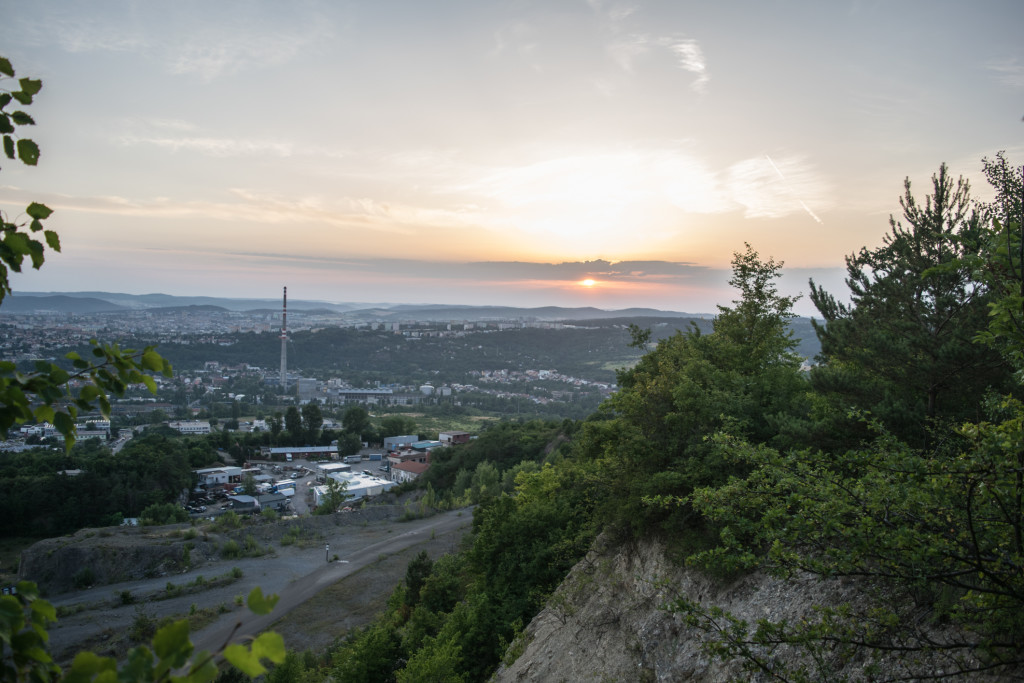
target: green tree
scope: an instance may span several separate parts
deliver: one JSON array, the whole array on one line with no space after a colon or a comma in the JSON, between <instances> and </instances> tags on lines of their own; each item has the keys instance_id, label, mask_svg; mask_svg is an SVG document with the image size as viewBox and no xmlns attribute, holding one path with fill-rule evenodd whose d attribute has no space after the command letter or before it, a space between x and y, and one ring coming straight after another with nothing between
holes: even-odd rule
<instances>
[{"instance_id":1,"label":"green tree","mask_svg":"<svg viewBox=\"0 0 1024 683\"><path fill-rule=\"evenodd\" d=\"M302 422L302 418L298 408L294 406L289 406L285 413L284 420L284 426L296 445L300 443L303 435Z\"/></svg>"},{"instance_id":2,"label":"green tree","mask_svg":"<svg viewBox=\"0 0 1024 683\"><path fill-rule=\"evenodd\" d=\"M342 425L345 431L355 434L364 440L371 441L368 437L372 435L373 431L373 426L367 411L363 406L357 405L353 405L345 409L342 418Z\"/></svg>"},{"instance_id":3,"label":"green tree","mask_svg":"<svg viewBox=\"0 0 1024 683\"><path fill-rule=\"evenodd\" d=\"M852 445L867 435L857 422L846 417L851 408L869 411L898 436L918 444L925 444L929 427L943 420L977 419L980 400L989 387L1003 387L1006 373L998 354L972 341L987 326L987 304L992 300L971 264L982 244L983 232L980 219L970 200L968 183L961 178L954 183L944 163L932 178L932 192L921 205L915 198L908 178L900 202L906 225L892 217L882 247L862 250L845 260L852 304L845 305L811 281L811 298L825 322L814 326L822 345L821 363L810 376L819 401L817 438L827 439L823 432L835 431L846 435L837 445Z\"/></svg>"},{"instance_id":4,"label":"green tree","mask_svg":"<svg viewBox=\"0 0 1024 683\"><path fill-rule=\"evenodd\" d=\"M327 492L320 504L313 510L313 514L320 515L332 514L340 508L347 498L346 494L348 483L347 481L339 481L333 478L328 478L325 484Z\"/></svg>"},{"instance_id":5,"label":"green tree","mask_svg":"<svg viewBox=\"0 0 1024 683\"><path fill-rule=\"evenodd\" d=\"M1021 228L1024 224L1024 166L1010 166L1004 153L1000 152L995 159L983 159L983 170L996 195L992 203L982 205L982 209L989 224L982 256L978 260L979 269L994 298L991 304L989 328L978 335L980 340L1001 353L1016 370L1018 382L1024 377L1024 272L1024 240Z\"/></svg>"},{"instance_id":6,"label":"green tree","mask_svg":"<svg viewBox=\"0 0 1024 683\"><path fill-rule=\"evenodd\" d=\"M362 443L357 435L353 433L345 432L338 436L338 455L342 457L349 455L355 455L359 453L362 447Z\"/></svg>"},{"instance_id":7,"label":"green tree","mask_svg":"<svg viewBox=\"0 0 1024 683\"><path fill-rule=\"evenodd\" d=\"M162 525L185 522L189 519L188 513L179 505L172 503L161 503L151 505L143 510L140 517L143 524L154 525Z\"/></svg>"},{"instance_id":8,"label":"green tree","mask_svg":"<svg viewBox=\"0 0 1024 683\"><path fill-rule=\"evenodd\" d=\"M314 400L302 407L301 413L303 428L305 432L306 443L312 445L318 442L321 428L323 424L323 418L321 410L319 406Z\"/></svg>"},{"instance_id":9,"label":"green tree","mask_svg":"<svg viewBox=\"0 0 1024 683\"><path fill-rule=\"evenodd\" d=\"M408 606L413 607L419 602L420 596L420 592L426 580L431 574L433 563L426 551L422 551L408 563L405 579L406 588L405 595L405 602Z\"/></svg>"},{"instance_id":10,"label":"green tree","mask_svg":"<svg viewBox=\"0 0 1024 683\"><path fill-rule=\"evenodd\" d=\"M380 433L383 438L413 434L417 434L417 424L414 419L404 415L398 414L392 414L381 419Z\"/></svg>"},{"instance_id":11,"label":"green tree","mask_svg":"<svg viewBox=\"0 0 1024 683\"><path fill-rule=\"evenodd\" d=\"M723 481L739 472L735 463L725 461L706 444L706 437L721 429L765 443L778 437L779 423L803 409L802 401L806 388L787 326L794 298L780 295L773 282L781 275L782 262L761 259L748 244L743 252L734 253L732 283L740 295L731 307L721 307L708 336L695 327L663 340L631 369L620 374L620 390L603 406L613 418L600 420L601 414L585 422L580 447L609 484L621 488L621 495L605 498L610 517L635 527L662 524L674 532L695 522L685 505L667 516L666 509L644 503L650 496L685 496L694 487Z\"/></svg>"}]
</instances>

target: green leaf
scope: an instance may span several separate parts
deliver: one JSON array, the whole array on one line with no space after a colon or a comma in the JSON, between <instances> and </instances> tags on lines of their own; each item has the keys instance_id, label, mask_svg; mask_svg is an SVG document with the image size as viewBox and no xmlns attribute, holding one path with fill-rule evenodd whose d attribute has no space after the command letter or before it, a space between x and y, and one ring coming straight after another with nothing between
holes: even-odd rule
<instances>
[{"instance_id":1,"label":"green leaf","mask_svg":"<svg viewBox=\"0 0 1024 683\"><path fill-rule=\"evenodd\" d=\"M17 153L20 160L27 165L34 166L37 164L40 152L37 144L33 140L23 138L17 141Z\"/></svg>"},{"instance_id":2,"label":"green leaf","mask_svg":"<svg viewBox=\"0 0 1024 683\"><path fill-rule=\"evenodd\" d=\"M4 134L3 139L3 146L4 152L7 157L11 159L15 159L15 144L13 138L9 135Z\"/></svg>"},{"instance_id":3,"label":"green leaf","mask_svg":"<svg viewBox=\"0 0 1024 683\"><path fill-rule=\"evenodd\" d=\"M9 77L14 77L15 73L11 63L8 59L4 57L0 57L0 73Z\"/></svg>"},{"instance_id":4,"label":"green leaf","mask_svg":"<svg viewBox=\"0 0 1024 683\"><path fill-rule=\"evenodd\" d=\"M187 683L210 683L216 679L219 673L214 657L210 656L206 651L202 651L193 658L193 668L190 669L187 676L184 680ZM196 668L194 662L201 662L200 666Z\"/></svg>"},{"instance_id":5,"label":"green leaf","mask_svg":"<svg viewBox=\"0 0 1024 683\"><path fill-rule=\"evenodd\" d=\"M267 669L260 663L258 658L243 645L233 644L225 648L223 654L225 658L235 667L251 678L254 678L267 672Z\"/></svg>"},{"instance_id":6,"label":"green leaf","mask_svg":"<svg viewBox=\"0 0 1024 683\"><path fill-rule=\"evenodd\" d=\"M153 639L152 643L154 652L160 660L165 660L173 668L178 668L184 665L193 650L193 645L189 638L189 625L187 620L183 619L174 622L158 630Z\"/></svg>"},{"instance_id":7,"label":"green leaf","mask_svg":"<svg viewBox=\"0 0 1024 683\"><path fill-rule=\"evenodd\" d=\"M76 655L64 679L66 683L76 683L96 680L96 676L103 672L116 672L116 662L113 658L100 656L88 650L83 650Z\"/></svg>"},{"instance_id":8,"label":"green leaf","mask_svg":"<svg viewBox=\"0 0 1024 683\"><path fill-rule=\"evenodd\" d=\"M266 596L263 595L261 588L257 585L250 593L247 600L248 608L254 613L258 615L265 615L270 613L280 597L273 594Z\"/></svg>"},{"instance_id":9,"label":"green leaf","mask_svg":"<svg viewBox=\"0 0 1024 683\"><path fill-rule=\"evenodd\" d=\"M43 204L36 202L32 202L26 209L25 211L28 216L34 219L42 220L48 218L53 212L53 210Z\"/></svg>"},{"instance_id":10,"label":"green leaf","mask_svg":"<svg viewBox=\"0 0 1024 683\"><path fill-rule=\"evenodd\" d=\"M0 133L7 134L13 133L16 130L10 119L5 113L4 115L0 115Z\"/></svg>"},{"instance_id":11,"label":"green leaf","mask_svg":"<svg viewBox=\"0 0 1024 683\"><path fill-rule=\"evenodd\" d=\"M34 125L35 123L31 116L26 113L26 112L18 110L11 113L11 118L16 125Z\"/></svg>"},{"instance_id":12,"label":"green leaf","mask_svg":"<svg viewBox=\"0 0 1024 683\"><path fill-rule=\"evenodd\" d=\"M40 405L34 409L34 416L38 422L53 422L55 411L51 406L45 405Z\"/></svg>"},{"instance_id":13,"label":"green leaf","mask_svg":"<svg viewBox=\"0 0 1024 683\"><path fill-rule=\"evenodd\" d=\"M148 350L142 354L141 364L144 369L152 371L162 371L164 360L159 354L152 350Z\"/></svg>"},{"instance_id":14,"label":"green leaf","mask_svg":"<svg viewBox=\"0 0 1024 683\"><path fill-rule=\"evenodd\" d=\"M2 242L15 254L26 255L30 253L29 240L25 234L16 232L8 232Z\"/></svg>"},{"instance_id":15,"label":"green leaf","mask_svg":"<svg viewBox=\"0 0 1024 683\"><path fill-rule=\"evenodd\" d=\"M39 79L26 78L19 79L19 83L21 87L21 91L31 96L36 94L42 89L42 81Z\"/></svg>"},{"instance_id":16,"label":"green leaf","mask_svg":"<svg viewBox=\"0 0 1024 683\"><path fill-rule=\"evenodd\" d=\"M285 660L286 654L285 644L281 635L273 631L269 631L263 633L254 640L251 648L253 655L261 659L266 658L276 664L281 664Z\"/></svg>"},{"instance_id":17,"label":"green leaf","mask_svg":"<svg viewBox=\"0 0 1024 683\"><path fill-rule=\"evenodd\" d=\"M75 429L75 425L68 414L61 412L57 412L54 417L54 426L60 433L66 437L73 436Z\"/></svg>"},{"instance_id":18,"label":"green leaf","mask_svg":"<svg viewBox=\"0 0 1024 683\"><path fill-rule=\"evenodd\" d=\"M45 260L44 249L42 244L35 240L29 240L28 242L33 268L38 269L42 266Z\"/></svg>"},{"instance_id":19,"label":"green leaf","mask_svg":"<svg viewBox=\"0 0 1024 683\"><path fill-rule=\"evenodd\" d=\"M55 251L60 252L61 250L60 242L58 234L56 232L49 230L44 231L44 236L48 245Z\"/></svg>"}]
</instances>

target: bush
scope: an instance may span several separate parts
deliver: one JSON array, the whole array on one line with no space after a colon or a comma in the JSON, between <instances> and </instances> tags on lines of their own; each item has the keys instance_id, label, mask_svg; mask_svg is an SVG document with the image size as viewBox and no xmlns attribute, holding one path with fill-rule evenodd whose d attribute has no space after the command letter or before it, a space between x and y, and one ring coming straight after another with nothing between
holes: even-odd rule
<instances>
[{"instance_id":1,"label":"bush","mask_svg":"<svg viewBox=\"0 0 1024 683\"><path fill-rule=\"evenodd\" d=\"M95 572L89 567L84 567L75 574L73 578L73 582L76 588L82 589L93 585L96 581Z\"/></svg>"},{"instance_id":2,"label":"bush","mask_svg":"<svg viewBox=\"0 0 1024 683\"><path fill-rule=\"evenodd\" d=\"M161 503L151 505L144 509L141 514L141 520L143 525L161 525L185 522L189 519L188 513L182 508L172 503Z\"/></svg>"}]
</instances>

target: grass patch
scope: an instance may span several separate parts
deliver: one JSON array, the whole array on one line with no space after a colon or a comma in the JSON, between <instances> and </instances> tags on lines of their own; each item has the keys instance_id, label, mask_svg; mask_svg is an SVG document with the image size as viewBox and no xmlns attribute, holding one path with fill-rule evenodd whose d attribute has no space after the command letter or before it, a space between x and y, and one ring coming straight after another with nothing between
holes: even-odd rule
<instances>
[{"instance_id":1,"label":"grass patch","mask_svg":"<svg viewBox=\"0 0 1024 683\"><path fill-rule=\"evenodd\" d=\"M153 598L155 600L164 600L192 594L213 588L229 585L243 577L244 573L240 568L234 567L229 571L210 580L201 575L186 584L175 584L168 581L164 591Z\"/></svg>"}]
</instances>

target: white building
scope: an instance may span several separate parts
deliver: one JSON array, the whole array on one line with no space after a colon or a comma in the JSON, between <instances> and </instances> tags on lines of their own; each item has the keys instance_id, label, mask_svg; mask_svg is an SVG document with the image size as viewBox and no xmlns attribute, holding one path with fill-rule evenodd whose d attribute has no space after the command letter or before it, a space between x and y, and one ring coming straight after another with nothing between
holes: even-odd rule
<instances>
[{"instance_id":1,"label":"white building","mask_svg":"<svg viewBox=\"0 0 1024 683\"><path fill-rule=\"evenodd\" d=\"M168 423L169 427L183 434L207 434L211 433L211 427L209 421L173 421Z\"/></svg>"},{"instance_id":2,"label":"white building","mask_svg":"<svg viewBox=\"0 0 1024 683\"><path fill-rule=\"evenodd\" d=\"M233 466L223 466L195 470L198 480L198 485L202 488L208 488L230 484L240 484L243 476L242 472L242 468Z\"/></svg>"}]
</instances>

